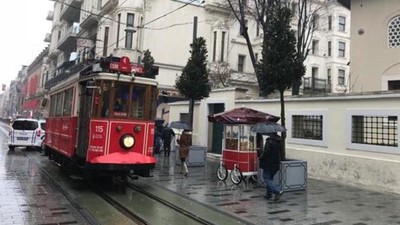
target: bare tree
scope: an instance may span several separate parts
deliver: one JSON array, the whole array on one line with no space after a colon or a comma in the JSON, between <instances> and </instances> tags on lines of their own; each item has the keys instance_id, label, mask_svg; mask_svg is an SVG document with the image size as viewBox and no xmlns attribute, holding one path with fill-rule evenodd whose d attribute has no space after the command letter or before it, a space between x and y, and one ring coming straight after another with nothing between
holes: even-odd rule
<instances>
[{"instance_id":1,"label":"bare tree","mask_svg":"<svg viewBox=\"0 0 400 225\"><path fill-rule=\"evenodd\" d=\"M292 9L292 14L295 16L294 21L296 24L296 34L297 42L296 47L298 56L297 57L304 63L309 53L311 43L312 43L314 32L318 27L316 25L319 18L318 13L321 8L327 5L329 0L281 0L281 4L287 4L287 7ZM266 14L268 7L270 7L273 0L227 0L227 4L231 10L234 17L240 25L241 34L246 41L251 61L254 69L256 69L257 62L253 48L253 44L249 36L246 23L248 19L252 19L256 21L257 25L261 28L265 39L265 31L268 18ZM292 95L298 95L301 84L301 80L304 75L305 71L299 71L299 74L294 78L292 86ZM257 74L257 80L260 88L260 78Z\"/></svg>"},{"instance_id":2,"label":"bare tree","mask_svg":"<svg viewBox=\"0 0 400 225\"><path fill-rule=\"evenodd\" d=\"M229 64L226 62L217 62L219 63L214 63L211 65L210 66L210 73L209 71L210 81L213 89L214 88L226 87L230 86L231 76L231 72Z\"/></svg>"},{"instance_id":3,"label":"bare tree","mask_svg":"<svg viewBox=\"0 0 400 225\"><path fill-rule=\"evenodd\" d=\"M311 44L313 40L315 30L318 30L320 25L319 22L321 8L328 4L328 0L290 0L286 3L291 5L292 10L292 14L295 16L294 19L297 26L296 31L297 44L296 46L298 57L303 63L306 59L309 54ZM292 85L292 95L298 95L300 88L301 84L301 80L304 75L305 70L302 74L298 74L294 79Z\"/></svg>"}]
</instances>

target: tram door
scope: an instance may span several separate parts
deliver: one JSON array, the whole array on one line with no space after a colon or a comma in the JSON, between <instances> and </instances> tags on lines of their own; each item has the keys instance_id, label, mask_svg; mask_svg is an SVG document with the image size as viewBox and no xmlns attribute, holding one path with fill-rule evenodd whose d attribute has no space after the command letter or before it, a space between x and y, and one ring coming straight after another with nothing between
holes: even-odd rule
<instances>
[{"instance_id":1,"label":"tram door","mask_svg":"<svg viewBox=\"0 0 400 225\"><path fill-rule=\"evenodd\" d=\"M80 100L79 113L78 111L79 116L78 123L79 123L78 132L78 138L77 153L79 157L86 157L87 150L88 146L89 138L90 113L91 111L92 95L85 92L87 90L84 86L80 86L82 91L80 95Z\"/></svg>"}]
</instances>

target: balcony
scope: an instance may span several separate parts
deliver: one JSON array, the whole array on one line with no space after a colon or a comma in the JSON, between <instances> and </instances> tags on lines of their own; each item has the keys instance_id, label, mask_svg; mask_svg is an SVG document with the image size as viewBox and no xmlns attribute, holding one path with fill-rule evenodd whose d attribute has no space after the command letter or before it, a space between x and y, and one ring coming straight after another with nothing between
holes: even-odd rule
<instances>
[{"instance_id":1,"label":"balcony","mask_svg":"<svg viewBox=\"0 0 400 225\"><path fill-rule=\"evenodd\" d=\"M53 20L54 16L54 12L53 11L49 11L47 15L46 20L51 21Z\"/></svg>"},{"instance_id":2,"label":"balcony","mask_svg":"<svg viewBox=\"0 0 400 225\"><path fill-rule=\"evenodd\" d=\"M327 93L331 93L331 85L329 81L330 80L324 79L308 77L304 77L306 78L303 78L303 93L306 94L316 94Z\"/></svg>"},{"instance_id":3,"label":"balcony","mask_svg":"<svg viewBox=\"0 0 400 225\"><path fill-rule=\"evenodd\" d=\"M48 59L50 60L55 59L56 59L59 54L60 54L60 50L53 48L54 49L49 49Z\"/></svg>"},{"instance_id":4,"label":"balcony","mask_svg":"<svg viewBox=\"0 0 400 225\"><path fill-rule=\"evenodd\" d=\"M72 22L78 22L80 19L80 10L83 0L66 0L64 4L63 2L63 10L62 8L60 19Z\"/></svg>"},{"instance_id":5,"label":"balcony","mask_svg":"<svg viewBox=\"0 0 400 225\"><path fill-rule=\"evenodd\" d=\"M76 49L77 41L77 35L79 32L80 28L78 23L74 23L72 26L67 29L63 37L59 40L57 48L63 51L73 51Z\"/></svg>"},{"instance_id":6,"label":"balcony","mask_svg":"<svg viewBox=\"0 0 400 225\"><path fill-rule=\"evenodd\" d=\"M89 11L91 12L86 11L82 12L83 14L81 18L81 20L80 24L81 28L85 29L89 29L97 25L98 22L101 17L97 14L99 14L99 10L97 9L93 9Z\"/></svg>"},{"instance_id":7,"label":"balcony","mask_svg":"<svg viewBox=\"0 0 400 225\"><path fill-rule=\"evenodd\" d=\"M101 8L99 15L102 16L103 16L111 12L111 10L115 8L118 4L118 0L105 0L102 5Z\"/></svg>"},{"instance_id":8,"label":"balcony","mask_svg":"<svg viewBox=\"0 0 400 225\"><path fill-rule=\"evenodd\" d=\"M50 43L51 41L51 33L48 33L45 35L44 42Z\"/></svg>"},{"instance_id":9,"label":"balcony","mask_svg":"<svg viewBox=\"0 0 400 225\"><path fill-rule=\"evenodd\" d=\"M76 64L76 61L68 61L57 67L53 74L51 79L47 80L45 84L45 89L49 90L52 87L56 85L62 81L76 74L84 68L84 63L82 63Z\"/></svg>"}]
</instances>

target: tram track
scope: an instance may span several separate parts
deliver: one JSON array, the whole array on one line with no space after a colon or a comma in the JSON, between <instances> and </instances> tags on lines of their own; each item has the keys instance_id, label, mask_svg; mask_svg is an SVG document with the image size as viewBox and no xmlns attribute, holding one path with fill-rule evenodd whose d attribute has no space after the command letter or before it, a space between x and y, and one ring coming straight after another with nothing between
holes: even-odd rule
<instances>
[{"instance_id":1,"label":"tram track","mask_svg":"<svg viewBox=\"0 0 400 225\"><path fill-rule=\"evenodd\" d=\"M179 206L158 196L146 191L139 187L133 184L128 181L126 181L119 179L115 179L119 182L150 198L157 202L166 206L172 209L177 213L182 214L191 219L199 224L206 225L213 225L214 223L200 217L194 213L190 211L189 210Z\"/></svg>"},{"instance_id":2,"label":"tram track","mask_svg":"<svg viewBox=\"0 0 400 225\"><path fill-rule=\"evenodd\" d=\"M145 219L138 214L134 212L123 204L122 204L118 201L114 200L111 196L102 191L97 188L92 187L92 190L101 198L125 216L134 222L138 225L150 225L150 223Z\"/></svg>"},{"instance_id":3,"label":"tram track","mask_svg":"<svg viewBox=\"0 0 400 225\"><path fill-rule=\"evenodd\" d=\"M250 224L245 221L216 209L190 199L177 193L172 192L162 187L159 187L149 179L144 178L133 181L130 179L126 180L115 179L110 182L102 180L98 182L90 182L90 186L83 182L78 185L80 187L78 191L72 189L67 183L74 183L76 188L76 181L71 182L65 179L55 165L42 156L37 152L27 152L26 154L40 169L46 178L50 182L49 186L59 190L75 209L86 222L85 224L95 225L122 224L172 224L176 225L187 224L201 224L205 225L216 224ZM115 221L124 221L124 223L110 223L102 217L101 213L97 212L99 209L111 215ZM87 201L91 202L95 201L95 208L87 206ZM82 192L82 187L87 190Z\"/></svg>"}]
</instances>

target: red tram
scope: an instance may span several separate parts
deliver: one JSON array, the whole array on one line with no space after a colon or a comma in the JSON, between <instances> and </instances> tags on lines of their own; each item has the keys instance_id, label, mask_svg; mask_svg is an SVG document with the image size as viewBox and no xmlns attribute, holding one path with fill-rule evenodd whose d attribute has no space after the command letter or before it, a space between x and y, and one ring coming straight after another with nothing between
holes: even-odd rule
<instances>
[{"instance_id":1,"label":"red tram","mask_svg":"<svg viewBox=\"0 0 400 225\"><path fill-rule=\"evenodd\" d=\"M49 115L47 119L44 148L49 157L63 167L81 168L85 174L96 175L125 175L134 174L142 176L150 176L150 170L154 168L156 160L153 156L153 147L155 108L157 93L157 83L154 77L134 76L131 70L131 65L127 57L108 57L59 83L49 90L50 104Z\"/></svg>"}]
</instances>

